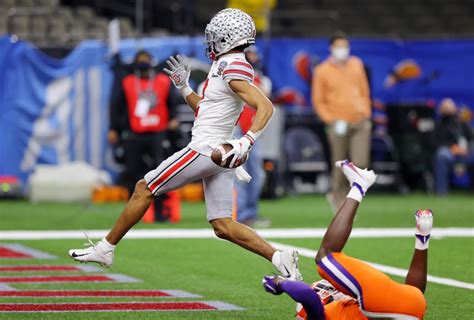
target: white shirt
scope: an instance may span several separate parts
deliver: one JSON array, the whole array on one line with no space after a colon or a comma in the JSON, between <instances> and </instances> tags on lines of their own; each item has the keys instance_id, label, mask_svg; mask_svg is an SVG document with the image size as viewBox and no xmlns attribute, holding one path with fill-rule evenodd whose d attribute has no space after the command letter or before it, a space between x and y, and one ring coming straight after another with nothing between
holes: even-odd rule
<instances>
[{"instance_id":1,"label":"white shirt","mask_svg":"<svg viewBox=\"0 0 474 320\"><path fill-rule=\"evenodd\" d=\"M227 54L214 61L212 65L203 89L203 95L197 107L198 108L192 131L192 137L189 147L194 150L206 156L210 156L214 148L228 140L233 138L233 132L243 107L243 103L239 96L229 87L230 80L243 80L252 82L254 74L253 69L249 63L247 62L243 53L234 53L232 54Z\"/></svg>"}]
</instances>

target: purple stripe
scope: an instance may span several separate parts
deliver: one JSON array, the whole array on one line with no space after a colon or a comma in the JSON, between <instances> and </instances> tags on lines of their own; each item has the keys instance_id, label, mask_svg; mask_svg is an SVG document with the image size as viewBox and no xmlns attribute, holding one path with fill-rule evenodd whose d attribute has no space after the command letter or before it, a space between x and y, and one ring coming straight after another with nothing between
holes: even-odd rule
<instances>
[{"instance_id":1,"label":"purple stripe","mask_svg":"<svg viewBox=\"0 0 474 320\"><path fill-rule=\"evenodd\" d=\"M365 196L364 192L361 186L356 182L355 181L352 185L352 186L357 188L363 197L364 196Z\"/></svg>"},{"instance_id":2,"label":"purple stripe","mask_svg":"<svg viewBox=\"0 0 474 320\"><path fill-rule=\"evenodd\" d=\"M343 282L337 276L333 274L331 270L324 265L323 260L320 261L319 266L336 282L342 287L348 291L353 297L357 297L357 295ZM329 280L328 278L327 280Z\"/></svg>"},{"instance_id":3,"label":"purple stripe","mask_svg":"<svg viewBox=\"0 0 474 320\"><path fill-rule=\"evenodd\" d=\"M345 275L359 291L360 296L355 295L360 299L360 304L362 309L366 309L364 308L363 297L363 293L362 288L357 280L334 258L332 254L329 254L327 257L339 271Z\"/></svg>"},{"instance_id":4,"label":"purple stripe","mask_svg":"<svg viewBox=\"0 0 474 320\"><path fill-rule=\"evenodd\" d=\"M344 165L350 166L349 165L350 162L346 159L345 159L342 164L342 168Z\"/></svg>"},{"instance_id":5,"label":"purple stripe","mask_svg":"<svg viewBox=\"0 0 474 320\"><path fill-rule=\"evenodd\" d=\"M424 244L428 242L427 241L431 238L430 237L429 233L427 236L424 236L419 234L414 235Z\"/></svg>"}]
</instances>

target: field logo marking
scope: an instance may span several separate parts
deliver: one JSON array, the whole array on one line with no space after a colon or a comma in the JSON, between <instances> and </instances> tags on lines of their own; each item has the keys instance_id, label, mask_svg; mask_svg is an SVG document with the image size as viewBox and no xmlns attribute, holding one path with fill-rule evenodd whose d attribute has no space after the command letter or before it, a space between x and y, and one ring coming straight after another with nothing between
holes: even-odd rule
<instances>
[{"instance_id":1,"label":"field logo marking","mask_svg":"<svg viewBox=\"0 0 474 320\"><path fill-rule=\"evenodd\" d=\"M128 283L141 282L141 280L128 276L120 274L104 274L102 275L59 275L23 276L0 276L0 283L69 283L88 282L86 283L94 282L98 282L102 283L105 282Z\"/></svg>"},{"instance_id":2,"label":"field logo marking","mask_svg":"<svg viewBox=\"0 0 474 320\"><path fill-rule=\"evenodd\" d=\"M96 297L104 298L117 297L136 297L145 298L149 297L170 298L202 298L202 296L188 292L179 290L17 290L10 287L10 289L0 287L3 291L0 291L0 297L6 297L10 298L21 297L29 297L66 298L73 298Z\"/></svg>"},{"instance_id":3,"label":"field logo marking","mask_svg":"<svg viewBox=\"0 0 474 320\"><path fill-rule=\"evenodd\" d=\"M71 303L0 303L0 312L105 312L116 311L120 312L153 311L229 311L246 310L238 306L218 301L190 301L188 302L93 302Z\"/></svg>"},{"instance_id":4,"label":"field logo marking","mask_svg":"<svg viewBox=\"0 0 474 320\"><path fill-rule=\"evenodd\" d=\"M0 297L7 298L78 298L97 297L101 298L126 297L148 298L152 297L167 298L202 298L202 296L181 290L40 290L19 290L8 285L7 283L76 283L80 282L95 283L113 282L128 283L142 282L141 280L122 274L111 274L89 275L74 274L58 275L57 273L66 272L70 273L83 272L99 272L103 270L95 266L85 265L38 265L0 265L0 274L19 273L55 272L51 275L24 275L0 276ZM0 313L65 312L125 312L148 311L186 311L245 310L238 306L219 301L187 301L151 302L125 302L96 302L58 303L0 303ZM11 259L47 259L56 258L52 255L18 244L5 244L0 246L0 258Z\"/></svg>"},{"instance_id":5,"label":"field logo marking","mask_svg":"<svg viewBox=\"0 0 474 320\"><path fill-rule=\"evenodd\" d=\"M37 250L18 243L11 244L0 244L0 259L56 259L57 257L48 253Z\"/></svg>"},{"instance_id":6,"label":"field logo marking","mask_svg":"<svg viewBox=\"0 0 474 320\"><path fill-rule=\"evenodd\" d=\"M24 273L39 272L100 272L104 269L94 266L90 265L0 265L0 273L4 273L11 272L19 273L26 272Z\"/></svg>"}]
</instances>

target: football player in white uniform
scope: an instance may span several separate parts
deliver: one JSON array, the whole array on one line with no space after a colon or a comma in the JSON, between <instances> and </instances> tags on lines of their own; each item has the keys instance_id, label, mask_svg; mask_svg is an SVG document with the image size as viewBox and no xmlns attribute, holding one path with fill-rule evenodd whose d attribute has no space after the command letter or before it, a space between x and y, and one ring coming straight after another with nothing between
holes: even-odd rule
<instances>
[{"instance_id":1,"label":"football player in white uniform","mask_svg":"<svg viewBox=\"0 0 474 320\"><path fill-rule=\"evenodd\" d=\"M185 184L199 179L203 181L208 219L218 237L230 241L267 259L286 277L293 280L302 280L298 267L298 254L295 250L277 251L252 229L232 220L233 196L233 177L235 168L223 168L213 163L210 157L213 149L224 143L230 143L234 148L224 156L234 156L235 160L245 159L250 151L253 144L260 136L270 119L274 110L273 105L259 89L253 85L253 69L245 59L243 51L246 47L255 43L255 26L251 17L239 9L224 9L215 15L205 29L208 56L212 59L213 63L204 87L202 96L198 96L188 85L190 70L181 57L171 57L168 61L169 68L164 70L170 77L196 115L190 145L167 159L156 168L145 175L144 179L138 181L133 194L111 231L104 239L84 249L73 249L68 252L71 258L83 262L95 262L107 267L113 264L115 246L123 237L142 217L152 201L153 197L180 187ZM233 131L243 107L244 102L256 109L256 116L250 129L241 139L233 140Z\"/></svg>"}]
</instances>

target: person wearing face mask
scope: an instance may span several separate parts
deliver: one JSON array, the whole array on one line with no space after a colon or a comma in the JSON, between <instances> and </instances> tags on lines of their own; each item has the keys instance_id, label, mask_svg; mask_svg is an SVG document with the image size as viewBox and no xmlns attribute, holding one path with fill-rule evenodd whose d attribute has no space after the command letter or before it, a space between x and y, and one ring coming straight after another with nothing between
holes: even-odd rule
<instances>
[{"instance_id":1,"label":"person wearing face mask","mask_svg":"<svg viewBox=\"0 0 474 320\"><path fill-rule=\"evenodd\" d=\"M349 157L357 166L364 168L368 167L369 163L371 132L372 125L370 120L371 116L371 101L368 81L363 62L359 58L350 55L350 46L347 37L342 33L336 33L330 39L330 56L315 68L313 73L312 90L312 101L315 112L324 123L330 148L331 158L332 163ZM344 180L344 177L339 170L332 170L331 179L331 191L327 194L327 198L332 207L334 214L340 208L348 191L348 187Z\"/></svg>"},{"instance_id":2,"label":"person wearing face mask","mask_svg":"<svg viewBox=\"0 0 474 320\"><path fill-rule=\"evenodd\" d=\"M136 181L162 161L166 156L163 149L163 143L166 138L166 130L177 130L179 125L176 117L173 87L168 76L161 72L157 72L152 65L152 56L148 51L140 50L135 55L133 65L122 65L118 56L115 73L116 77L112 92L110 107L110 125L108 135L108 141L115 149L120 151L124 169L118 182L129 190L129 195L133 194ZM159 220L167 218L159 215L164 197L157 197L154 204L156 216Z\"/></svg>"},{"instance_id":3,"label":"person wearing face mask","mask_svg":"<svg viewBox=\"0 0 474 320\"><path fill-rule=\"evenodd\" d=\"M474 164L473 132L471 127L468 122L461 122L456 105L453 100L449 98L445 98L440 103L439 109L440 115L440 119L437 124L435 132L437 147L436 153L434 159L434 164L435 190L438 195L447 195L449 188L450 170L453 164L457 163L465 165Z\"/></svg>"}]
</instances>

